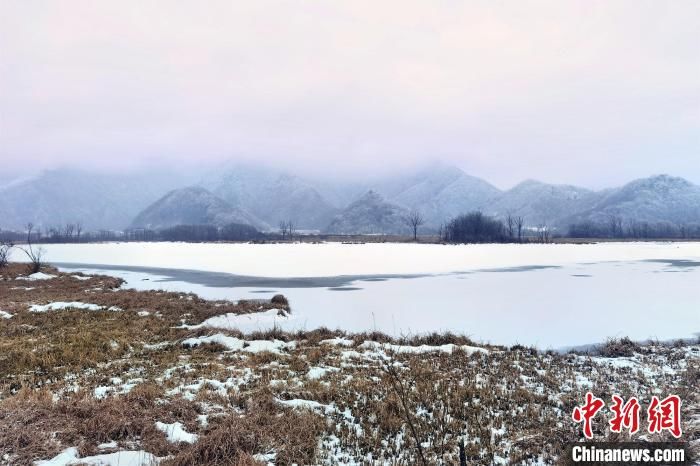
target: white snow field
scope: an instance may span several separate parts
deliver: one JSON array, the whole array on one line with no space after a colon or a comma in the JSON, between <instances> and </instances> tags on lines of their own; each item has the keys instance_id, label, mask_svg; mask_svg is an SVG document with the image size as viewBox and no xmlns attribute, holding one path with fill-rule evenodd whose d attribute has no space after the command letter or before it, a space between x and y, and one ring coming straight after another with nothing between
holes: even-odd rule
<instances>
[{"instance_id":1,"label":"white snow field","mask_svg":"<svg viewBox=\"0 0 700 466\"><path fill-rule=\"evenodd\" d=\"M188 269L261 277L321 277L343 275L395 274L423 274L446 273L481 269L538 265L563 265L587 262L620 261L633 261L653 259L679 259L700 258L700 242L674 243L633 242L629 243L568 244L500 244L454 245L400 243L343 244L339 243L256 244L238 243L232 244L163 242L159 243L124 243L56 244L42 245L46 250L46 259L51 262L63 262Z\"/></svg>"},{"instance_id":2,"label":"white snow field","mask_svg":"<svg viewBox=\"0 0 700 466\"><path fill-rule=\"evenodd\" d=\"M118 243L71 245L45 245L49 262L63 263L62 270L102 273L125 278L127 288L194 292L208 299L267 299L280 292L289 298L292 308L291 316L260 315L241 318L222 316L205 323L214 328L240 328L245 331L262 330L275 326L288 330L310 329L322 326L355 332L377 330L398 336L445 330L465 334L480 342L534 345L542 349L561 348L603 342L606 338L628 336L636 340L692 338L700 331L700 295L696 289L700 279L700 243L639 242L574 245L430 245L383 243L365 244L262 244ZM259 277L276 277L284 280L237 281L235 277L206 281L210 272ZM196 277L167 270L120 270L124 265L198 271ZM291 284L283 279L314 276L304 284ZM323 278L341 276L339 283L329 285ZM374 277L370 275L420 275L411 277Z\"/></svg>"}]
</instances>

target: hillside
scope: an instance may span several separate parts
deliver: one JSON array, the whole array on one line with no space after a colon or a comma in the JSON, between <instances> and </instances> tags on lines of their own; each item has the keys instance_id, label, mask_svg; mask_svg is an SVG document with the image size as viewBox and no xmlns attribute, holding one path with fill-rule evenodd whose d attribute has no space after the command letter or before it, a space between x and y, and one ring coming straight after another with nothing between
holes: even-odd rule
<instances>
[{"instance_id":1,"label":"hillside","mask_svg":"<svg viewBox=\"0 0 700 466\"><path fill-rule=\"evenodd\" d=\"M45 228L78 222L82 223L85 229L121 229L127 226L140 211L170 190L182 185L184 178L168 172L141 174L99 174L73 170L54 170L44 172L34 177L17 180L0 187L0 228L20 229L30 221L40 228Z\"/></svg>"},{"instance_id":2,"label":"hillside","mask_svg":"<svg viewBox=\"0 0 700 466\"><path fill-rule=\"evenodd\" d=\"M327 225L337 211L315 188L299 177L277 170L241 164L235 164L223 168L202 180L201 184L232 205L248 212L255 212L256 216L274 228L282 221L292 220L299 229L319 229Z\"/></svg>"},{"instance_id":3,"label":"hillside","mask_svg":"<svg viewBox=\"0 0 700 466\"><path fill-rule=\"evenodd\" d=\"M422 212L428 225L436 226L448 219L463 213L476 210L487 204L499 195L500 191L495 187L483 180L466 174L461 170L453 166L438 164L421 171L412 177L399 189L392 193L387 194L389 201Z\"/></svg>"},{"instance_id":4,"label":"hillside","mask_svg":"<svg viewBox=\"0 0 700 466\"><path fill-rule=\"evenodd\" d=\"M404 217L407 213L406 209L386 201L384 197L375 191L370 190L339 213L327 227L324 232L338 234L393 234L406 233L408 229L404 222Z\"/></svg>"},{"instance_id":5,"label":"hillside","mask_svg":"<svg viewBox=\"0 0 700 466\"><path fill-rule=\"evenodd\" d=\"M700 186L695 185L682 178L665 175L658 175L651 177L635 180L619 188L602 193L597 201L592 207L577 214L572 218L578 220L584 219L596 222L606 221L610 216L617 216L626 221L683 223L700 223Z\"/></svg>"},{"instance_id":6,"label":"hillside","mask_svg":"<svg viewBox=\"0 0 700 466\"><path fill-rule=\"evenodd\" d=\"M501 218L511 215L523 217L527 225L547 224L559 229L565 229L566 225L561 224L562 219L569 217L573 213L580 212L591 207L599 197L598 193L587 189L569 185L562 185L548 184L533 180L527 180L517 185L511 189L503 193L485 207L486 212Z\"/></svg>"},{"instance_id":7,"label":"hillside","mask_svg":"<svg viewBox=\"0 0 700 466\"><path fill-rule=\"evenodd\" d=\"M150 223L159 225L187 219L221 223L221 218L232 218L265 230L276 230L280 222L291 220L298 230L312 230L351 233L405 231L399 217L407 210L417 210L425 217L422 232L435 231L445 221L460 214L476 210L502 218L510 214L523 217L528 227L545 224L564 234L572 223L586 222L605 223L614 215L626 223L637 222L680 224L700 223L700 187L682 178L662 175L636 180L619 187L597 191L575 186L527 180L506 191L501 191L484 180L471 176L455 166L436 164L408 173L379 177L331 179L305 178L277 169L238 163L226 165L197 179L194 184L208 191L209 195L197 200L201 193L175 198L184 205L178 209L170 199L167 212L155 213ZM77 222L82 223L85 231L104 229L120 230L130 225L138 214L169 192L192 184L192 179L166 172L108 175L69 170L53 170L32 177L6 182L0 188L0 228L21 230L28 221L42 229ZM375 195L365 198L369 190Z\"/></svg>"},{"instance_id":8,"label":"hillside","mask_svg":"<svg viewBox=\"0 0 700 466\"><path fill-rule=\"evenodd\" d=\"M131 228L142 228L159 229L179 225L212 225L221 226L233 223L252 225L257 228L266 228L265 224L250 214L229 204L203 188L197 187L189 187L171 191L138 214L131 224Z\"/></svg>"}]
</instances>

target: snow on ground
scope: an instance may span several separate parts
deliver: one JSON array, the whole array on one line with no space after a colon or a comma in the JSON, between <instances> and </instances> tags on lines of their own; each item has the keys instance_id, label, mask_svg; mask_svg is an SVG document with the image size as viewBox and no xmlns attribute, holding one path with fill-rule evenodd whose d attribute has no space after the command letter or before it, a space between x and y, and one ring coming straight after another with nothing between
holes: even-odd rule
<instances>
[{"instance_id":1,"label":"snow on ground","mask_svg":"<svg viewBox=\"0 0 700 466\"><path fill-rule=\"evenodd\" d=\"M116 441L113 441L104 443L98 445L97 448L101 450L117 448L118 446L117 442Z\"/></svg>"},{"instance_id":2,"label":"snow on ground","mask_svg":"<svg viewBox=\"0 0 700 466\"><path fill-rule=\"evenodd\" d=\"M320 344L323 344L339 346L344 346L349 347L354 345L354 341L353 340L340 337L337 337L332 339L328 339L320 341Z\"/></svg>"},{"instance_id":3,"label":"snow on ground","mask_svg":"<svg viewBox=\"0 0 700 466\"><path fill-rule=\"evenodd\" d=\"M206 320L197 327L208 327L226 329L239 329L245 333L260 330L264 330L288 321L294 317L292 315L280 309L270 309L263 312L244 314L236 314L230 313L213 317Z\"/></svg>"},{"instance_id":4,"label":"snow on ground","mask_svg":"<svg viewBox=\"0 0 700 466\"><path fill-rule=\"evenodd\" d=\"M156 428L165 433L169 442L174 443L182 442L189 443L193 443L197 441L198 435L187 432L184 428L183 424L179 422L168 424L160 422L156 422Z\"/></svg>"},{"instance_id":5,"label":"snow on ground","mask_svg":"<svg viewBox=\"0 0 700 466\"><path fill-rule=\"evenodd\" d=\"M111 378L112 386L99 386L94 388L93 394L96 399L101 399L106 397L110 394L120 394L120 395L128 393L139 384L143 382L143 379L129 379L126 383L122 383L122 380L118 378Z\"/></svg>"},{"instance_id":6,"label":"snow on ground","mask_svg":"<svg viewBox=\"0 0 700 466\"><path fill-rule=\"evenodd\" d=\"M144 244L138 243L44 244L47 258L54 262L173 268L231 273L241 275L267 277L315 277L349 275L444 273L503 267L518 267L536 264L559 265L608 261L631 261L651 259L683 259L700 258L700 242L675 243L651 242L636 243L562 244L497 244L457 245L389 243L345 244L338 243L256 244L164 243L148 243L148 254L144 254Z\"/></svg>"},{"instance_id":7,"label":"snow on ground","mask_svg":"<svg viewBox=\"0 0 700 466\"><path fill-rule=\"evenodd\" d=\"M366 341L359 347L363 349L376 350L381 350L398 353L417 353L438 352L442 352L450 354L456 349L463 351L469 355L478 352L485 354L488 354L488 350L480 347L461 345L448 344L436 346L426 345L420 345L416 346L408 345L384 344L373 341Z\"/></svg>"},{"instance_id":8,"label":"snow on ground","mask_svg":"<svg viewBox=\"0 0 700 466\"><path fill-rule=\"evenodd\" d=\"M272 452L271 453L263 454L257 454L253 455L253 458L257 461L265 462L265 463L273 465L276 458L276 453Z\"/></svg>"},{"instance_id":9,"label":"snow on ground","mask_svg":"<svg viewBox=\"0 0 700 466\"><path fill-rule=\"evenodd\" d=\"M316 380L322 378L327 374L331 372L337 372L341 369L334 367L311 367L306 375L308 379Z\"/></svg>"},{"instance_id":10,"label":"snow on ground","mask_svg":"<svg viewBox=\"0 0 700 466\"><path fill-rule=\"evenodd\" d=\"M309 410L316 411L327 414L331 414L335 412L336 408L331 405L327 404L323 404L316 401L303 399L279 400L278 398L277 403L285 406L296 409L305 409Z\"/></svg>"},{"instance_id":11,"label":"snow on ground","mask_svg":"<svg viewBox=\"0 0 700 466\"><path fill-rule=\"evenodd\" d=\"M228 336L221 334L217 334L209 336L189 338L181 342L183 346L197 346L201 344L207 344L216 343L226 347L229 351L242 351L252 353L267 352L279 353L284 349L292 349L296 346L296 342L286 342L278 340L254 340L248 341L233 337Z\"/></svg>"},{"instance_id":12,"label":"snow on ground","mask_svg":"<svg viewBox=\"0 0 700 466\"><path fill-rule=\"evenodd\" d=\"M19 277L15 278L18 280L28 280L32 281L37 280L43 280L52 279L56 277L56 275L47 274L42 272L38 272L27 276Z\"/></svg>"},{"instance_id":13,"label":"snow on ground","mask_svg":"<svg viewBox=\"0 0 700 466\"><path fill-rule=\"evenodd\" d=\"M40 312L55 311L69 309L75 309L95 311L103 310L105 306L94 304L78 302L54 302L44 305L31 305L29 310L32 312Z\"/></svg>"},{"instance_id":14,"label":"snow on ground","mask_svg":"<svg viewBox=\"0 0 700 466\"><path fill-rule=\"evenodd\" d=\"M13 315L5 311L0 310L0 318L5 319L9 319L13 317Z\"/></svg>"},{"instance_id":15,"label":"snow on ground","mask_svg":"<svg viewBox=\"0 0 700 466\"><path fill-rule=\"evenodd\" d=\"M34 462L34 466L60 466L79 465L102 466L152 466L158 464L158 459L152 454L142 451L124 451L81 458L79 457L77 448L72 447L67 449L52 459Z\"/></svg>"}]
</instances>

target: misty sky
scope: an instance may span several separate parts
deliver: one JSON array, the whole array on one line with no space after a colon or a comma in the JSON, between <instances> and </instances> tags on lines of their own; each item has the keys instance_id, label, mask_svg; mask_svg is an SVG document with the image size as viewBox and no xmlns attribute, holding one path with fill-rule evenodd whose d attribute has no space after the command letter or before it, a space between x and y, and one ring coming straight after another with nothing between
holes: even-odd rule
<instances>
[{"instance_id":1,"label":"misty sky","mask_svg":"<svg viewBox=\"0 0 700 466\"><path fill-rule=\"evenodd\" d=\"M68 1L0 0L0 158L5 173L20 174L66 165L98 169L127 169L167 162L169 166L201 166L227 159L265 159L271 164L314 173L353 174L410 167L432 160L443 160L505 188L525 178L602 187L657 173L669 173L700 181L700 1L457 1L447 0L165 1Z\"/></svg>"}]
</instances>

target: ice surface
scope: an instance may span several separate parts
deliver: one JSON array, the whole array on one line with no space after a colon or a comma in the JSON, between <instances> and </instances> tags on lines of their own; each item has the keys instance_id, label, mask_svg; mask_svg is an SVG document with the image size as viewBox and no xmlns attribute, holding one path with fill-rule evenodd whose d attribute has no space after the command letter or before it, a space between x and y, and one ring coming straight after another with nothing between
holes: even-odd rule
<instances>
[{"instance_id":1,"label":"ice surface","mask_svg":"<svg viewBox=\"0 0 700 466\"><path fill-rule=\"evenodd\" d=\"M344 244L338 243L254 244L186 243L120 243L52 244L44 245L47 260L51 262L156 267L220 272L257 277L323 277L345 275L391 274L430 274L485 269L539 265L560 265L609 261L632 261L652 259L677 259L700 258L700 242L668 243L635 243L563 244L498 244L458 245L390 243Z\"/></svg>"},{"instance_id":2,"label":"ice surface","mask_svg":"<svg viewBox=\"0 0 700 466\"><path fill-rule=\"evenodd\" d=\"M69 270L106 273L126 279L128 288L194 292L207 299L266 299L279 292L288 297L293 310L289 317L266 314L212 317L207 324L250 331L276 327L290 331L321 327L356 332L377 330L396 336L448 331L469 336L478 342L533 345L543 349L568 347L604 342L607 338L627 336L635 340L688 338L700 331L700 296L696 291L700 273L700 243L613 243L582 245L536 245L286 244L270 245L234 244L130 243L126 244L47 245L49 252L57 254L57 260L138 265L219 271L247 275L290 277L359 274L366 276L344 278L352 285L342 287L347 291L336 291L310 278L308 287L206 286L206 272L197 272L197 283L143 271L77 267ZM370 274L420 274L414 278L367 278Z\"/></svg>"}]
</instances>

